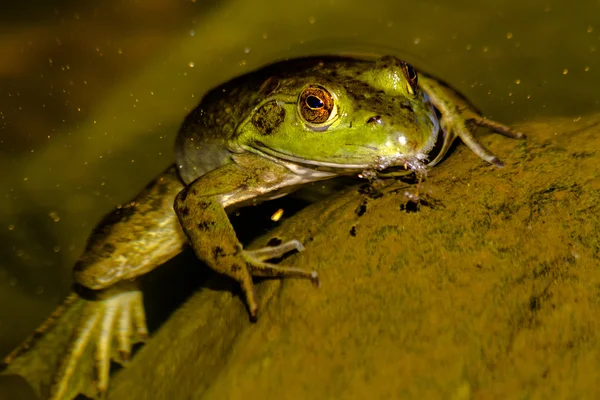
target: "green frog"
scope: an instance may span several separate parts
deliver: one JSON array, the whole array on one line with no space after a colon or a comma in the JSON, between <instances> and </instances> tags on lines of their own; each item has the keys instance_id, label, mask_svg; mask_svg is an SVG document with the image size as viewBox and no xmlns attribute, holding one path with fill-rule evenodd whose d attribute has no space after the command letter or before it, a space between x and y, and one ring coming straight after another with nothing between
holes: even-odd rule
<instances>
[{"instance_id":1,"label":"green frog","mask_svg":"<svg viewBox=\"0 0 600 400\"><path fill-rule=\"evenodd\" d=\"M80 300L82 287L94 294L68 343L54 377L37 388L42 395L54 399L69 398L81 390L89 396L103 395L108 388L110 359L126 364L133 344L148 336L141 293L135 280L189 247L211 268L239 282L251 320L258 318L259 302L254 292L253 277L307 279L317 286L319 281L317 272L268 263L290 252L304 250L300 241L292 240L275 246L251 250L242 247L225 211L235 205L271 199L284 195L304 184L345 175L371 176L389 171L391 167L421 174L441 161L457 136L480 158L496 166L502 166L502 162L477 141L471 133L476 126L483 126L510 138L524 138L523 134L481 116L463 97L446 85L417 71L408 63L392 56L370 59L335 56L323 56L282 61L234 79L210 91L184 121L176 139L176 162L155 179L132 201L108 215L93 232L83 255L74 267L74 279L80 290L71 294L65 302L33 336L4 360L9 369L42 337L50 332L64 314ZM94 391L74 385L71 379L86 350L93 347L96 375Z\"/></svg>"}]
</instances>

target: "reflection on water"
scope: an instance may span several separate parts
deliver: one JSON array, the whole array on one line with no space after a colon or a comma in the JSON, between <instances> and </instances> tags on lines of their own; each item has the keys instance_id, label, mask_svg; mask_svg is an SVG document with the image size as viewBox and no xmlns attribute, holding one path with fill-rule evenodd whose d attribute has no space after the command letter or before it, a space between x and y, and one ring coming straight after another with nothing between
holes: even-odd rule
<instances>
[{"instance_id":1,"label":"reflection on water","mask_svg":"<svg viewBox=\"0 0 600 400\"><path fill-rule=\"evenodd\" d=\"M180 120L210 86L277 58L321 52L327 49L393 49L461 90L488 115L508 123L552 115L578 116L598 111L600 24L593 18L600 10L600 3L592 1L561 5L542 2L502 1L482 2L471 0L444 2L330 0L325 2L233 1L223 2L194 0L178 2L163 0L139 2L97 1L85 2L66 1L14 3L0 15L0 48L4 57L0 66L0 162L1 168L0 253L0 353L5 353L42 320L68 290L71 268L93 226L105 212L129 198L172 160L172 143Z\"/></svg>"}]
</instances>

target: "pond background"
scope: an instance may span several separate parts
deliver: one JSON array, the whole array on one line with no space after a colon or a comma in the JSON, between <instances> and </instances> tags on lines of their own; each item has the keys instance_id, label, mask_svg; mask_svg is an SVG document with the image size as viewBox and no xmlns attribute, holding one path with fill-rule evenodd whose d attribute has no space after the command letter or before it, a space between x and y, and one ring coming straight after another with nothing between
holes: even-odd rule
<instances>
[{"instance_id":1,"label":"pond background","mask_svg":"<svg viewBox=\"0 0 600 400\"><path fill-rule=\"evenodd\" d=\"M185 0L113 1L92 0L83 5L74 1L27 1L6 6L0 11L0 200L0 354L5 354L37 326L71 289L70 271L92 228L106 212L128 201L153 177L173 161L173 144L179 124L207 90L230 78L277 59L331 51L394 52L456 87L487 115L508 124L553 116L578 117L600 111L600 0L573 2L543 1L367 1L345 0L306 1L244 0L218 1Z\"/></svg>"}]
</instances>

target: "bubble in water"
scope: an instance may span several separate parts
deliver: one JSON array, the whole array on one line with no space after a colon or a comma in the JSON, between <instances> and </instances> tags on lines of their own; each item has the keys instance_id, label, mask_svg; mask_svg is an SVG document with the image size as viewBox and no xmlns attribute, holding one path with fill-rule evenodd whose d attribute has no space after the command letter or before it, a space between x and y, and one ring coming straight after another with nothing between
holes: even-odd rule
<instances>
[{"instance_id":1,"label":"bubble in water","mask_svg":"<svg viewBox=\"0 0 600 400\"><path fill-rule=\"evenodd\" d=\"M60 217L56 211L52 211L49 213L49 217L55 222L59 222L60 221Z\"/></svg>"}]
</instances>

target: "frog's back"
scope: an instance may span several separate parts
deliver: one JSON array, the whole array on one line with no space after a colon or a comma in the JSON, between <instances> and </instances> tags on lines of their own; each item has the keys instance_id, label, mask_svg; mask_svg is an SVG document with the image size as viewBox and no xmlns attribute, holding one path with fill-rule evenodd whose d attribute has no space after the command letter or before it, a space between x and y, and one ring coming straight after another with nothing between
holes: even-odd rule
<instances>
[{"instance_id":1,"label":"frog's back","mask_svg":"<svg viewBox=\"0 0 600 400\"><path fill-rule=\"evenodd\" d=\"M244 150L235 147L236 128L263 99L269 88L265 84L270 77L279 77L275 82L296 77L306 76L318 66L331 66L340 62L346 67L351 64L368 63L353 58L333 56L322 56L288 60L275 63L245 75L233 79L209 91L194 110L186 117L179 131L176 143L176 161L180 176L186 185L208 172L230 162L230 154Z\"/></svg>"},{"instance_id":2,"label":"frog's back","mask_svg":"<svg viewBox=\"0 0 600 400\"><path fill-rule=\"evenodd\" d=\"M176 161L181 179L188 184L208 172L229 162L231 152L228 144L235 133L235 129L245 112L255 100L254 92L257 88L257 83L249 80L242 82L239 78L213 89L207 93L196 108L187 115L179 131L176 142ZM232 84L236 81L237 85Z\"/></svg>"}]
</instances>

